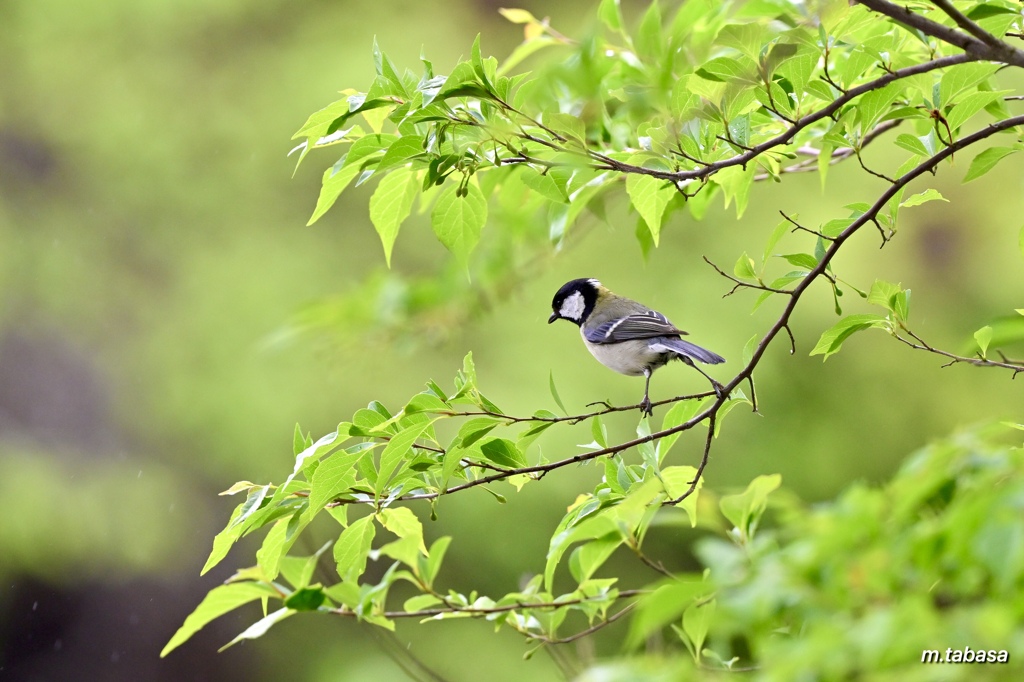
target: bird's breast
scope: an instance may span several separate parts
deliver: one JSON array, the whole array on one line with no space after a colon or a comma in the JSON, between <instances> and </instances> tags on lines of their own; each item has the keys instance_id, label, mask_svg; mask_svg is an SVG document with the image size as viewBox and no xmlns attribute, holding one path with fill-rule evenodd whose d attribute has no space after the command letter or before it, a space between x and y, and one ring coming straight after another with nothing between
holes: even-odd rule
<instances>
[{"instance_id":1,"label":"bird's breast","mask_svg":"<svg viewBox=\"0 0 1024 682\"><path fill-rule=\"evenodd\" d=\"M611 344L592 344L584 338L584 342L588 350L597 360L610 369L619 373L631 376L642 376L646 370L652 370L667 363L668 359L666 353L650 350L650 340L646 339L634 340Z\"/></svg>"}]
</instances>

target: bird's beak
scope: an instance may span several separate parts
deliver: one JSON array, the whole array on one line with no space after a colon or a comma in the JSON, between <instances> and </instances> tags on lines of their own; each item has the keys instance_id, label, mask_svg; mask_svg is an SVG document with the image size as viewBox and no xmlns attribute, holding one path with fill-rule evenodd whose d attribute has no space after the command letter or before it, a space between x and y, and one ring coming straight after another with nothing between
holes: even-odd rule
<instances>
[{"instance_id":1,"label":"bird's beak","mask_svg":"<svg viewBox=\"0 0 1024 682\"><path fill-rule=\"evenodd\" d=\"M556 312L553 312L549 318L548 321L549 325L550 324L559 319L560 319L560 315Z\"/></svg>"}]
</instances>

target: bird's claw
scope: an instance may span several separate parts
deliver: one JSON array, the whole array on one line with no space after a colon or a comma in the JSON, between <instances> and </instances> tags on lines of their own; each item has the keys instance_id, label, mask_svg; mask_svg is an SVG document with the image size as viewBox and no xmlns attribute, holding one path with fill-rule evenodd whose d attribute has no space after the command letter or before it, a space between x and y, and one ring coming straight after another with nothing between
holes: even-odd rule
<instances>
[{"instance_id":1,"label":"bird's claw","mask_svg":"<svg viewBox=\"0 0 1024 682\"><path fill-rule=\"evenodd\" d=\"M647 416L653 416L653 407L651 402L646 395L643 400L640 402L639 407L642 413Z\"/></svg>"},{"instance_id":2,"label":"bird's claw","mask_svg":"<svg viewBox=\"0 0 1024 682\"><path fill-rule=\"evenodd\" d=\"M718 382L713 380L712 383L714 392L717 398L721 399L725 397L725 386Z\"/></svg>"}]
</instances>

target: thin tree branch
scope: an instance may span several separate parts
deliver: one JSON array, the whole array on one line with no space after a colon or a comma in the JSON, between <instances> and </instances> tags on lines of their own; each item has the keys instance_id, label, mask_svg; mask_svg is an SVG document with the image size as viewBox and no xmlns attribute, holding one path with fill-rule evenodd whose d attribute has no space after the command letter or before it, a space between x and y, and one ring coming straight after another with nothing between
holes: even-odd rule
<instances>
[{"instance_id":1,"label":"thin tree branch","mask_svg":"<svg viewBox=\"0 0 1024 682\"><path fill-rule=\"evenodd\" d=\"M945 365L964 363L980 367L997 367L1012 370L1013 374L1011 378L1015 378L1018 373L1024 372L1024 361L1013 360L1003 357L1002 361L992 360L985 357L971 357L958 355L944 350L933 347L912 331L904 327L903 330L912 340L903 337L894 330L892 335L898 340L910 347L917 350L923 350L944 357L951 361Z\"/></svg>"},{"instance_id":2,"label":"thin tree branch","mask_svg":"<svg viewBox=\"0 0 1024 682\"><path fill-rule=\"evenodd\" d=\"M787 144L803 129L823 119L830 117L851 101L868 92L879 89L897 80L976 60L975 56L964 53L940 58L887 73L876 79L849 90L825 107L798 120L784 132L733 157L709 163L698 169L687 171L669 171L633 165L601 156L604 169L627 173L644 174L663 179L677 181L703 178L728 167L745 165L763 153L775 147ZM1024 53L1022 53L1022 63L1024 63Z\"/></svg>"},{"instance_id":3,"label":"thin tree branch","mask_svg":"<svg viewBox=\"0 0 1024 682\"><path fill-rule=\"evenodd\" d=\"M608 596L600 597L588 597L559 601L534 603L520 602L494 607L454 606L425 609L414 611L386 611L378 615L389 619L412 618L428 618L450 614L459 613L477 617L522 610L539 609L551 609L592 602L600 602L605 600ZM615 600L647 594L648 590L633 589L620 591L614 596ZM345 606L327 610L337 616L356 617L361 615Z\"/></svg>"},{"instance_id":4,"label":"thin tree branch","mask_svg":"<svg viewBox=\"0 0 1024 682\"><path fill-rule=\"evenodd\" d=\"M529 633L531 639L542 641L546 644L564 644L572 642L587 636L614 623L622 617L628 614L632 609L636 607L637 602L633 602L624 607L614 614L590 627L567 637L554 639L533 633Z\"/></svg>"}]
</instances>

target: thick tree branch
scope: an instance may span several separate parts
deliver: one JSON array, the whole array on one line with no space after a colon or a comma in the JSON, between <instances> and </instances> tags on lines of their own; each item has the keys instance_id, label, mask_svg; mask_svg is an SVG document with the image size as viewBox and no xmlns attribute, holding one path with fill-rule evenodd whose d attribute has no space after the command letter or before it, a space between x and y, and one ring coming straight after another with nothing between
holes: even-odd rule
<instances>
[{"instance_id":1,"label":"thick tree branch","mask_svg":"<svg viewBox=\"0 0 1024 682\"><path fill-rule=\"evenodd\" d=\"M927 18L905 7L883 0L856 0L861 4L890 18L904 25L918 30L943 42L958 47L976 59L999 62L1024 68L1024 52L991 36L994 42L963 33ZM977 26L979 32L985 32ZM935 2L941 7L940 2ZM974 24L964 17L969 23Z\"/></svg>"},{"instance_id":2,"label":"thick tree branch","mask_svg":"<svg viewBox=\"0 0 1024 682\"><path fill-rule=\"evenodd\" d=\"M951 18L960 28L966 31L978 39L994 47L1001 48L1003 45L1000 40L993 35L989 33L962 13L948 0L932 0L932 2Z\"/></svg>"}]
</instances>

